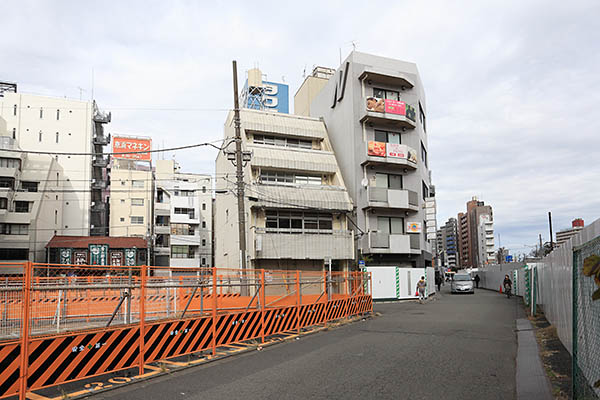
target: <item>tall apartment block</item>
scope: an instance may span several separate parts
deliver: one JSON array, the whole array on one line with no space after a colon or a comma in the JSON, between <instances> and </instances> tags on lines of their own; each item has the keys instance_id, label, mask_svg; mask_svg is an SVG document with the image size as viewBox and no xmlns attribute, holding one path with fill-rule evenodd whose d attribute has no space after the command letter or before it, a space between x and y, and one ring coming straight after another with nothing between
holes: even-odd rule
<instances>
[{"instance_id":1,"label":"tall apartment block","mask_svg":"<svg viewBox=\"0 0 600 400\"><path fill-rule=\"evenodd\" d=\"M185 173L180 171L180 166L173 160L157 160L155 171L154 229L155 237L154 256L156 265L178 267L212 267L212 178L208 175Z\"/></svg>"},{"instance_id":2,"label":"tall apartment block","mask_svg":"<svg viewBox=\"0 0 600 400\"><path fill-rule=\"evenodd\" d=\"M437 250L440 257L443 261L443 266L447 268L456 268L459 264L458 237L458 223L456 218L450 218L438 231L438 248Z\"/></svg>"},{"instance_id":3,"label":"tall apartment block","mask_svg":"<svg viewBox=\"0 0 600 400\"><path fill-rule=\"evenodd\" d=\"M566 229L556 232L556 245L558 246L564 243L574 236L578 234L584 227L584 220L581 218L577 218L572 221L572 226L570 229Z\"/></svg>"},{"instance_id":4,"label":"tall apartment block","mask_svg":"<svg viewBox=\"0 0 600 400\"><path fill-rule=\"evenodd\" d=\"M6 129L6 121L0 117L0 157L0 263L29 261L40 262L46 261L45 245L53 235L61 232L63 216L63 194L60 189L63 170L54 158L48 155L26 154L21 152L11 132ZM4 268L2 274L21 272L19 270L10 270Z\"/></svg>"},{"instance_id":5,"label":"tall apartment block","mask_svg":"<svg viewBox=\"0 0 600 400\"><path fill-rule=\"evenodd\" d=\"M458 220L460 259L460 266L463 268L477 268L494 262L494 242L493 219L492 207L477 199L477 197L473 197L472 200L466 203L466 213L458 213Z\"/></svg>"},{"instance_id":6,"label":"tall apartment block","mask_svg":"<svg viewBox=\"0 0 600 400\"><path fill-rule=\"evenodd\" d=\"M110 122L111 114L100 111L94 101L83 101L21 93L17 92L17 84L0 83L0 115L6 122L9 137L13 138L21 150L52 152L86 153L86 155L56 155L55 160L62 169L58 179L63 196L63 219L61 229L63 235L108 235L108 210L106 205L109 177L107 171L109 160L104 156L92 156L91 153L101 154L105 145L110 142L110 136L104 132L104 126Z\"/></svg>"},{"instance_id":7,"label":"tall apartment block","mask_svg":"<svg viewBox=\"0 0 600 400\"><path fill-rule=\"evenodd\" d=\"M436 240L434 191L429 168L425 94L416 64L353 51L342 63L333 75L316 95L307 92L318 77L310 75L295 96L296 112L309 112L312 117L323 118L343 177L355 208L353 218L357 226L356 232L360 237L358 248L367 265L378 266L424 267L432 264L432 241Z\"/></svg>"},{"instance_id":8,"label":"tall apartment block","mask_svg":"<svg viewBox=\"0 0 600 400\"><path fill-rule=\"evenodd\" d=\"M320 119L279 113L242 109L240 113L243 151L248 152L253 156L244 166L246 236L247 242L247 267L256 269L299 270L322 271L331 259L332 270L346 270L354 257L354 241L347 217L353 208L335 157L324 123ZM236 170L232 162L234 143L220 153L216 160L217 187L228 191L224 194L216 193L215 212L215 262L219 267L240 267L237 196L235 194ZM228 115L225 125L225 137L228 141L235 136L233 115L233 111Z\"/></svg>"}]
</instances>

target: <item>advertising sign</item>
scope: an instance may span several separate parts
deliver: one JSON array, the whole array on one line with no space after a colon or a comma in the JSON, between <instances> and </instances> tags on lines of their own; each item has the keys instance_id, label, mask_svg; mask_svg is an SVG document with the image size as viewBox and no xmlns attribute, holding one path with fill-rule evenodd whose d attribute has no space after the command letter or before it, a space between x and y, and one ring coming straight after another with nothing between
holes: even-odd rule
<instances>
[{"instance_id":1,"label":"advertising sign","mask_svg":"<svg viewBox=\"0 0 600 400\"><path fill-rule=\"evenodd\" d=\"M416 112L414 107L410 105L406 104L406 114L405 112L406 117L414 122L416 121Z\"/></svg>"},{"instance_id":2,"label":"advertising sign","mask_svg":"<svg viewBox=\"0 0 600 400\"><path fill-rule=\"evenodd\" d=\"M407 222L406 228L406 232L409 233L421 233L421 223L417 222Z\"/></svg>"},{"instance_id":3,"label":"advertising sign","mask_svg":"<svg viewBox=\"0 0 600 400\"><path fill-rule=\"evenodd\" d=\"M289 86L285 84L280 83L268 82L264 81L263 86L265 87L264 96L264 104L265 110L269 111L273 111L281 113L289 113Z\"/></svg>"},{"instance_id":4,"label":"advertising sign","mask_svg":"<svg viewBox=\"0 0 600 400\"><path fill-rule=\"evenodd\" d=\"M386 99L384 103L385 103L385 112L387 113L401 115L405 115L406 113L406 106L405 102L396 100Z\"/></svg>"},{"instance_id":5,"label":"advertising sign","mask_svg":"<svg viewBox=\"0 0 600 400\"><path fill-rule=\"evenodd\" d=\"M81 265L86 265L87 263L87 252L83 251L76 251L74 254L75 261L74 264Z\"/></svg>"},{"instance_id":6,"label":"advertising sign","mask_svg":"<svg viewBox=\"0 0 600 400\"><path fill-rule=\"evenodd\" d=\"M393 143L387 143L386 146L387 157L396 158L407 159L408 149L406 145L404 145Z\"/></svg>"},{"instance_id":7,"label":"advertising sign","mask_svg":"<svg viewBox=\"0 0 600 400\"><path fill-rule=\"evenodd\" d=\"M368 155L372 156L385 157L386 155L386 143L382 142L370 141L368 143Z\"/></svg>"},{"instance_id":8,"label":"advertising sign","mask_svg":"<svg viewBox=\"0 0 600 400\"><path fill-rule=\"evenodd\" d=\"M370 97L368 97L366 101L366 107L367 111L377 112L381 112L381 113L385 112L385 100L380 98Z\"/></svg>"},{"instance_id":9,"label":"advertising sign","mask_svg":"<svg viewBox=\"0 0 600 400\"><path fill-rule=\"evenodd\" d=\"M125 265L128 266L135 266L136 264L136 249L125 249Z\"/></svg>"},{"instance_id":10,"label":"advertising sign","mask_svg":"<svg viewBox=\"0 0 600 400\"><path fill-rule=\"evenodd\" d=\"M123 262L123 252L119 251L111 251L111 255L110 253L111 259L111 265L114 266L121 266Z\"/></svg>"},{"instance_id":11,"label":"advertising sign","mask_svg":"<svg viewBox=\"0 0 600 400\"><path fill-rule=\"evenodd\" d=\"M412 163L417 164L417 154L415 150L410 148L407 148L407 160Z\"/></svg>"},{"instance_id":12,"label":"advertising sign","mask_svg":"<svg viewBox=\"0 0 600 400\"><path fill-rule=\"evenodd\" d=\"M90 265L107 265L108 257L108 245L103 245L89 244L90 256Z\"/></svg>"},{"instance_id":13,"label":"advertising sign","mask_svg":"<svg viewBox=\"0 0 600 400\"><path fill-rule=\"evenodd\" d=\"M72 249L68 248L64 248L60 249L60 264L72 264Z\"/></svg>"},{"instance_id":14,"label":"advertising sign","mask_svg":"<svg viewBox=\"0 0 600 400\"><path fill-rule=\"evenodd\" d=\"M135 152L140 151L151 150L151 139L143 139L123 137L113 137L113 148L112 150L114 158L123 159L127 159L145 161L151 161L151 153L118 154L120 153Z\"/></svg>"}]
</instances>

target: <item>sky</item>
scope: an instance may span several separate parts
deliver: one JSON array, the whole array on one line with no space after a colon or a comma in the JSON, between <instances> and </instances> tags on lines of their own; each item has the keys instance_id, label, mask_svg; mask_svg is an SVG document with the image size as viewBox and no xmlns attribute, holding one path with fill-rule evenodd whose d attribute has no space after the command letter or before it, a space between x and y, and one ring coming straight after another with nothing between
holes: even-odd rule
<instances>
[{"instance_id":1,"label":"sky","mask_svg":"<svg viewBox=\"0 0 600 400\"><path fill-rule=\"evenodd\" d=\"M552 212L554 231L570 227L570 220L582 216L587 225L600 216L598 180L600 173L600 122L596 108L600 105L600 1L426 1L403 1L372 3L361 1L300 2L104 1L63 1L3 0L0 5L3 17L0 39L0 80L16 81L21 92L82 99L95 98L100 107L113 113L108 132L152 137L154 146L166 148L221 139L227 110L233 107L231 60L237 60L241 87L248 69L259 66L269 80L290 84L290 105L296 90L315 65L337 68L352 49L416 63L426 91L430 166L436 190L439 226L465 208L465 204L473 195L493 207L496 244L510 249L512 253L528 253L537 242L539 232L548 241L548 211ZM186 172L214 174L215 149L201 148L164 155L175 158Z\"/></svg>"}]
</instances>

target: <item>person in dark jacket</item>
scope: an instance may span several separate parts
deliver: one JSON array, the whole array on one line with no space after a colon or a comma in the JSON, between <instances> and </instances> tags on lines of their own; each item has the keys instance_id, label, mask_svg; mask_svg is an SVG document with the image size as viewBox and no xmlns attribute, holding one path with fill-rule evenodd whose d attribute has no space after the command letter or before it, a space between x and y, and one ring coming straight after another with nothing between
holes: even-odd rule
<instances>
[{"instance_id":1,"label":"person in dark jacket","mask_svg":"<svg viewBox=\"0 0 600 400\"><path fill-rule=\"evenodd\" d=\"M435 279L435 283L437 287L437 291L440 292L441 290L442 279L440 275L438 274L436 274Z\"/></svg>"},{"instance_id":2,"label":"person in dark jacket","mask_svg":"<svg viewBox=\"0 0 600 400\"><path fill-rule=\"evenodd\" d=\"M476 288L480 288L479 287L480 278L478 274L476 274L476 277L475 275L474 279L476 286Z\"/></svg>"}]
</instances>

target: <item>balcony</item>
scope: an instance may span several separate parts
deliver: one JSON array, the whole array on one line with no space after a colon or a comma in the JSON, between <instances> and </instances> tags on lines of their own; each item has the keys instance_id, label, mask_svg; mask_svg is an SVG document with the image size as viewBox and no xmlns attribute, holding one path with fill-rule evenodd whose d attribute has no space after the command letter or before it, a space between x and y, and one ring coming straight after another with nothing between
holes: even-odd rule
<instances>
[{"instance_id":1,"label":"balcony","mask_svg":"<svg viewBox=\"0 0 600 400\"><path fill-rule=\"evenodd\" d=\"M420 239L421 235L417 234L390 234L381 232L371 231L363 240L363 252L373 254L420 254Z\"/></svg>"},{"instance_id":2,"label":"balcony","mask_svg":"<svg viewBox=\"0 0 600 400\"><path fill-rule=\"evenodd\" d=\"M369 84L378 84L386 86L396 87L402 89L412 89L414 86L413 80L403 73L391 70L367 66L363 72L359 75L358 79L365 81Z\"/></svg>"},{"instance_id":3,"label":"balcony","mask_svg":"<svg viewBox=\"0 0 600 400\"><path fill-rule=\"evenodd\" d=\"M91 189L94 190L103 190L107 188L107 182L103 180L101 181L93 181L91 184Z\"/></svg>"},{"instance_id":4,"label":"balcony","mask_svg":"<svg viewBox=\"0 0 600 400\"><path fill-rule=\"evenodd\" d=\"M368 202L367 206L362 208L392 208L415 211L418 211L418 194L414 191L402 189L391 189L376 187L368 187Z\"/></svg>"},{"instance_id":5,"label":"balcony","mask_svg":"<svg viewBox=\"0 0 600 400\"><path fill-rule=\"evenodd\" d=\"M156 244L154 248L154 253L157 255L165 255L170 256L170 246L165 246Z\"/></svg>"},{"instance_id":6,"label":"balcony","mask_svg":"<svg viewBox=\"0 0 600 400\"><path fill-rule=\"evenodd\" d=\"M154 229L156 234L170 234L170 226L168 225L155 225Z\"/></svg>"},{"instance_id":7,"label":"balcony","mask_svg":"<svg viewBox=\"0 0 600 400\"><path fill-rule=\"evenodd\" d=\"M102 157L95 157L92 162L92 166L94 167L105 168L108 166L109 162L108 158Z\"/></svg>"},{"instance_id":8,"label":"balcony","mask_svg":"<svg viewBox=\"0 0 600 400\"><path fill-rule=\"evenodd\" d=\"M321 260L328 256L334 259L354 259L354 254L353 236L351 231L335 231L289 230L291 233L282 233L275 229L272 231L266 228L257 228L255 236L255 259L312 259Z\"/></svg>"},{"instance_id":9,"label":"balcony","mask_svg":"<svg viewBox=\"0 0 600 400\"><path fill-rule=\"evenodd\" d=\"M403 129L414 129L416 126L416 113L414 107L402 101L400 101L370 97L365 97L365 108L361 115L360 122L371 126L375 126L384 128Z\"/></svg>"},{"instance_id":10,"label":"balcony","mask_svg":"<svg viewBox=\"0 0 600 400\"><path fill-rule=\"evenodd\" d=\"M389 168L408 169L415 170L417 167L418 159L416 150L406 145L369 141L367 144L367 152L365 160L362 163L362 165L384 165Z\"/></svg>"},{"instance_id":11,"label":"balcony","mask_svg":"<svg viewBox=\"0 0 600 400\"><path fill-rule=\"evenodd\" d=\"M95 108L94 114L93 118L94 122L103 123L110 123L111 121L111 112L105 112L98 110L100 109Z\"/></svg>"},{"instance_id":12,"label":"balcony","mask_svg":"<svg viewBox=\"0 0 600 400\"><path fill-rule=\"evenodd\" d=\"M94 212L100 212L105 211L107 207L105 203L96 203L91 206L91 211Z\"/></svg>"},{"instance_id":13,"label":"balcony","mask_svg":"<svg viewBox=\"0 0 600 400\"><path fill-rule=\"evenodd\" d=\"M163 216L170 215L171 211L171 207L170 203L164 202L155 202L154 206L155 210L155 214L158 215Z\"/></svg>"},{"instance_id":14,"label":"balcony","mask_svg":"<svg viewBox=\"0 0 600 400\"><path fill-rule=\"evenodd\" d=\"M109 134L107 135L98 135L94 136L93 141L94 145L106 145L110 143L111 135Z\"/></svg>"}]
</instances>

